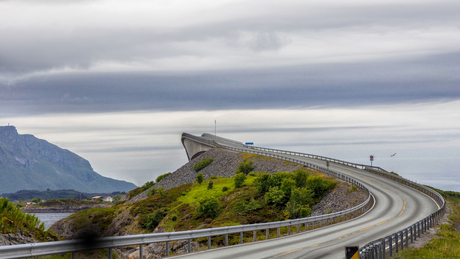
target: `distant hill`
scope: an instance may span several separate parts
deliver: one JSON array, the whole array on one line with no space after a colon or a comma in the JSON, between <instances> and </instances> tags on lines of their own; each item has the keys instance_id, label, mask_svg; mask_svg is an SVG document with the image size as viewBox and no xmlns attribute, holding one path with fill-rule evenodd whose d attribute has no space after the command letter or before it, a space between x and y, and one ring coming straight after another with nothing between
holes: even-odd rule
<instances>
[{"instance_id":1,"label":"distant hill","mask_svg":"<svg viewBox=\"0 0 460 259\"><path fill-rule=\"evenodd\" d=\"M11 201L29 201L35 198L39 198L43 200L62 199L78 199L78 200L90 198L96 196L113 196L119 194L125 194L125 192L121 192L117 191L118 192L104 193L86 193L78 192L74 190L48 190L44 191L32 190L23 190L13 193L4 193L0 195L7 198Z\"/></svg>"},{"instance_id":2,"label":"distant hill","mask_svg":"<svg viewBox=\"0 0 460 259\"><path fill-rule=\"evenodd\" d=\"M62 149L44 140L39 139L32 135L19 135L15 127L11 126L0 126L0 193L13 193L22 190L39 190L43 191L49 189L53 190L72 189L80 192L93 193L109 193L117 191L128 191L137 187L133 184L125 181L117 180L102 176L95 172L88 161L72 152L68 150Z\"/></svg>"}]
</instances>

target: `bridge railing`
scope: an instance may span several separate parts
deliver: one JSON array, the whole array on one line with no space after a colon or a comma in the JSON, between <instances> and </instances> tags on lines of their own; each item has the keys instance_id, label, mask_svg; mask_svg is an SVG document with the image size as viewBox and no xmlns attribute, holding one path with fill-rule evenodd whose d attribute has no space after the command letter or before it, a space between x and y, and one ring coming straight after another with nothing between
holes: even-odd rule
<instances>
[{"instance_id":1,"label":"bridge railing","mask_svg":"<svg viewBox=\"0 0 460 259\"><path fill-rule=\"evenodd\" d=\"M166 256L169 256L169 242L180 240L188 240L188 252L191 252L191 239L208 237L208 249L211 249L211 237L216 236L225 235L225 245L228 246L228 234L240 234L240 243L243 243L243 232L254 232L254 241L256 241L256 231L265 230L267 240L268 239L270 229L277 229L277 236L280 237L280 228L287 227L287 235L291 234L291 227L294 226L299 231L301 224L305 225L305 230L332 224L353 218L363 214L373 206L374 201L372 196L369 191L365 186L354 179L342 174L299 160L287 157L281 155L268 153L255 150L246 150L230 147L226 147L235 151L248 152L277 158L307 166L320 172L326 174L333 176L350 183L354 186L365 192L367 199L360 204L354 207L343 211L322 215L283 221L224 227L196 230L160 233L99 238L93 241L90 248L85 246L85 241L78 240L49 242L33 244L28 244L0 247L0 258L24 258L57 254L72 253L73 259L76 252L86 250L109 249L109 258L111 258L113 248L126 246L139 245L140 258L142 258L143 250L142 246L146 244L161 242L166 242Z\"/></svg>"},{"instance_id":2,"label":"bridge railing","mask_svg":"<svg viewBox=\"0 0 460 259\"><path fill-rule=\"evenodd\" d=\"M363 164L354 163L346 161L323 156L305 153L276 149L262 147L256 146L246 146L247 148L278 153L292 155L303 157L313 158L315 159L333 162L339 164L345 165L357 168L366 169L381 170L379 171L387 172L387 171L379 167L371 166Z\"/></svg>"}]
</instances>

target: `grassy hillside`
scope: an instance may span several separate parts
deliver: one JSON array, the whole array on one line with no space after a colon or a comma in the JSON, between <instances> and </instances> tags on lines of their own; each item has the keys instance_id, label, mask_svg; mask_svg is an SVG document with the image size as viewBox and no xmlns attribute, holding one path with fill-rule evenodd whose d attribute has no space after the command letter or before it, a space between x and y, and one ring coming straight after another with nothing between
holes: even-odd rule
<instances>
[{"instance_id":1,"label":"grassy hillside","mask_svg":"<svg viewBox=\"0 0 460 259\"><path fill-rule=\"evenodd\" d=\"M232 178L212 177L206 181L182 185L165 191L158 189L152 192L152 196L140 201L128 204L122 204L109 208L96 208L76 213L64 220L74 233L91 225L93 230L98 229L101 236L150 233L158 229L162 231L177 231L234 225L276 221L310 215L310 206L320 201L322 197L334 188L337 184L333 179L319 175L312 171L303 171L299 170L294 173L279 172L272 175L265 173L252 173L248 175L240 174ZM243 176L244 180L242 186L238 187L237 178Z\"/></svg>"},{"instance_id":2,"label":"grassy hillside","mask_svg":"<svg viewBox=\"0 0 460 259\"><path fill-rule=\"evenodd\" d=\"M33 215L27 213L23 213L18 207L14 205L7 199L0 199L0 226L1 234L14 233L21 233L26 236L31 237L39 241L50 241L57 240L57 236L49 231L45 231L44 227L44 223L41 223L38 218Z\"/></svg>"},{"instance_id":3,"label":"grassy hillside","mask_svg":"<svg viewBox=\"0 0 460 259\"><path fill-rule=\"evenodd\" d=\"M440 225L439 229L436 233L436 237L423 247L416 249L408 249L396 255L394 258L405 259L416 259L447 258L460 258L460 193L457 192L437 190L447 201L451 209L448 223Z\"/></svg>"}]
</instances>

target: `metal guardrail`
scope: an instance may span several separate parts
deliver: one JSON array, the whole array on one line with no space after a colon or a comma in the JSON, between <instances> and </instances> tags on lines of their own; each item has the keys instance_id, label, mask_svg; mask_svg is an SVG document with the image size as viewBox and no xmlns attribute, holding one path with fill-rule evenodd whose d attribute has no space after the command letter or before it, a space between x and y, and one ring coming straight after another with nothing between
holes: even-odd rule
<instances>
[{"instance_id":1,"label":"metal guardrail","mask_svg":"<svg viewBox=\"0 0 460 259\"><path fill-rule=\"evenodd\" d=\"M414 182L399 176L391 174L385 172L369 170L374 173L380 174L413 188L429 196L434 199L440 208L440 209L419 221L390 235L370 242L360 248L360 258L367 259L382 258L386 258L386 256L393 256L393 253L402 250L409 245L409 240L412 243L422 234L435 225L443 216L445 212L446 206L444 198L437 192L427 187Z\"/></svg>"},{"instance_id":2,"label":"metal guardrail","mask_svg":"<svg viewBox=\"0 0 460 259\"><path fill-rule=\"evenodd\" d=\"M363 164L359 164L337 159L311 154L306 153L289 151L277 149L267 148L255 146L246 146L247 148L261 150L285 154L298 156L311 158L333 162L335 163L349 166L364 169L370 169L379 170L384 172L388 172L387 171L379 167L371 166Z\"/></svg>"},{"instance_id":3,"label":"metal guardrail","mask_svg":"<svg viewBox=\"0 0 460 259\"><path fill-rule=\"evenodd\" d=\"M208 249L210 249L211 237L214 236L225 235L225 245L228 245L228 235L240 233L240 243L243 243L243 233L245 232L265 230L267 240L270 229L277 229L277 235L280 236L280 227L287 227L288 235L292 226L296 226L298 232L301 224L305 224L305 228L332 224L353 218L362 214L372 207L374 201L368 189L363 185L354 179L342 174L302 161L279 155L252 150L246 150L230 147L224 148L244 152L248 152L277 158L307 166L318 171L338 178L348 182L366 192L368 197L364 202L350 209L334 213L311 217L283 221L216 228L197 230L124 236L99 238L92 241L89 249L86 242L82 240L62 241L6 246L0 247L0 258L23 258L68 253L72 253L72 258L75 258L75 252L84 250L109 249L109 258L111 258L113 248L126 246L139 245L140 258L142 258L143 250L142 245L147 244L161 242L166 242L166 256L169 256L169 242L180 240L188 240L188 252L191 252L191 239L198 238L208 237ZM202 141L204 139L191 135L186 137Z\"/></svg>"}]
</instances>

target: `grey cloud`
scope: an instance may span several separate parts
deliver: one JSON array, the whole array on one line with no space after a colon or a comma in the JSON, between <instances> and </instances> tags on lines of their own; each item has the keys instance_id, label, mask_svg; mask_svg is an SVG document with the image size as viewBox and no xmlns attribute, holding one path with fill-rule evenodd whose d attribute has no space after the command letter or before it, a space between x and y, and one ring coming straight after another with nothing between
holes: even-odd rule
<instances>
[{"instance_id":1,"label":"grey cloud","mask_svg":"<svg viewBox=\"0 0 460 259\"><path fill-rule=\"evenodd\" d=\"M116 73L77 75L66 75L37 77L21 82L14 86L0 87L0 114L68 113L79 112L100 112L134 110L204 110L227 109L260 109L321 106L353 106L416 102L434 100L450 100L460 98L460 89L458 83L460 76L460 66L457 61L460 57L460 53L451 53L406 61L394 62L331 64L251 70L237 70L222 72L213 71L182 74Z\"/></svg>"},{"instance_id":2,"label":"grey cloud","mask_svg":"<svg viewBox=\"0 0 460 259\"><path fill-rule=\"evenodd\" d=\"M255 51L278 50L290 41L279 34L297 32L304 33L321 31L333 35L338 32L361 32L384 33L400 30L424 29L434 26L460 26L458 15L460 11L460 3L441 4L433 2L429 4L407 5L343 6L312 7L307 5L260 6L253 4L252 8L263 10L252 15L239 16L234 14L240 10L240 5L226 6L227 10L214 10L218 13L230 13L227 19L210 23L184 26L168 30L157 30L158 24L147 24L143 27L111 27L102 20L93 27L82 27L77 24L71 24L67 31L51 28L20 28L4 26L0 31L5 36L0 44L0 76L10 76L56 69L65 67L85 69L99 61L111 61L126 63L186 55L199 56L203 55L190 47L174 47L175 43L187 44L191 42L205 42L210 39L223 39L228 42L234 42L244 33L255 35L247 47ZM222 55L227 50L220 50ZM53 1L47 4L58 4Z\"/></svg>"}]
</instances>

